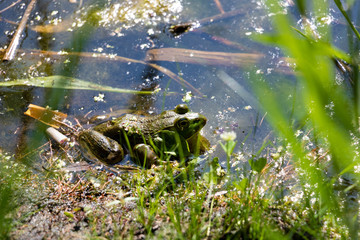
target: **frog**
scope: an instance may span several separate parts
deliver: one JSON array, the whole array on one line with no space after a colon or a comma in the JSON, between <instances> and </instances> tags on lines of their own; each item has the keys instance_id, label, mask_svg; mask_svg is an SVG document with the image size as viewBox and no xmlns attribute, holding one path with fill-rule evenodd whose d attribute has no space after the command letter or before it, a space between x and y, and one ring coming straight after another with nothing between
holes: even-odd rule
<instances>
[{"instance_id":1,"label":"frog","mask_svg":"<svg viewBox=\"0 0 360 240\"><path fill-rule=\"evenodd\" d=\"M202 154L209 149L210 144L208 140L199 133L205 125L208 119L202 114L190 111L187 105L183 104L179 104L172 110L168 110L156 115L145 116L134 114L127 114L111 120L106 121L88 129L82 131L78 134L77 139L82 153L84 157L92 161L98 160L107 165L113 165L119 163L129 154L134 163L145 168L150 168L153 164L158 165L161 161L179 159L187 159L192 155L196 156Z\"/></svg>"}]
</instances>

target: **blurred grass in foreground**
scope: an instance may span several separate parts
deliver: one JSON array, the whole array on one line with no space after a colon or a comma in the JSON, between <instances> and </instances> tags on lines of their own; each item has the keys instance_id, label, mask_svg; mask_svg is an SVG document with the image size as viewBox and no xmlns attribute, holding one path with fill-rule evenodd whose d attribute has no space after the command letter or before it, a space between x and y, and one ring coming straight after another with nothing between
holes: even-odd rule
<instances>
[{"instance_id":1,"label":"blurred grass in foreground","mask_svg":"<svg viewBox=\"0 0 360 240\"><path fill-rule=\"evenodd\" d=\"M356 151L359 137L358 80L358 62L356 50L347 54L336 48L331 42L331 33L329 25L319 23L315 31L307 20L307 14L312 13L312 18L320 22L329 16L328 1L321 0L312 2L313 10L305 8L309 1L297 0L297 6L303 20L304 32L293 28L295 20L289 18L289 14L284 13L277 0L267 0L267 5L272 16L274 30L272 34L259 37L262 42L279 46L287 56L293 59L297 76L297 86L299 94L296 100L296 109L286 109L283 104L284 100L278 96L276 89L254 74L252 79L255 81L254 88L265 111L269 114L268 119L279 135L285 139L293 154L293 161L300 174L302 186L310 186L311 190L316 196L311 196L319 199L320 210L317 214L321 222L326 215L337 219L348 227L349 233L352 238L358 238L358 207L352 207L342 204L347 201L349 190L358 187L359 176L355 170L359 163L359 157ZM315 160L309 156L311 150L306 148L296 135L297 130L311 131L310 138L317 148L325 148L330 159L330 164L323 165L320 158ZM352 65L354 73L349 73L352 83L348 84L347 79L341 84L337 83L335 61L341 59ZM349 187L338 191L339 179L350 179ZM348 39L352 40L356 32L352 32ZM338 7L342 7L340 1L335 1ZM307 126L300 129L296 126ZM294 114L289 118L291 110ZM356 37L355 43L359 41ZM275 87L280 89L281 85ZM347 26L353 30L352 26Z\"/></svg>"}]
</instances>

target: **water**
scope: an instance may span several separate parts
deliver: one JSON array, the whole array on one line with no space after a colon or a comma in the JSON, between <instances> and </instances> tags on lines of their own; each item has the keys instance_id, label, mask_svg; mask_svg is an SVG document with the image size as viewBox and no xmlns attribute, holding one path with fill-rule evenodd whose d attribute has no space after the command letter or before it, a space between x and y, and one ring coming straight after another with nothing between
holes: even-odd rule
<instances>
[{"instance_id":1,"label":"water","mask_svg":"<svg viewBox=\"0 0 360 240\"><path fill-rule=\"evenodd\" d=\"M251 39L255 34L271 32L271 28L264 4L260 1L222 1L224 11L228 12L243 9L237 15L217 21L206 21L189 31L174 37L169 30L170 25L191 22L196 23L202 19L220 14L220 10L213 1L177 0L162 1L167 7L157 5L155 1L137 1L137 5L127 1L81 1L82 5L65 1L43 1L39 0L30 17L29 26L24 31L19 51L14 61L0 64L0 79L4 81L42 76L63 75L70 76L95 83L119 88L160 90L157 94L149 96L140 96L107 92L76 90L56 90L23 86L0 88L0 117L2 124L0 128L1 139L0 146L5 151L16 152L29 142L30 136L41 135L38 145L46 142L45 136L35 127L40 125L22 114L30 103L42 106L50 106L68 114L71 119L80 117L91 111L91 116L121 109L139 110L151 113L159 113L163 110L170 109L183 102L185 95L191 93L188 104L191 109L206 116L209 120L204 130L204 134L214 146L220 140L219 133L226 131L236 131L239 143L237 151L241 149L250 155L256 153L265 142L275 139L271 129L266 122L265 113L261 112L251 88L250 70L262 75L275 86L284 78L287 82L282 89L285 100L284 104L293 104L293 94L296 90L295 79L289 68L278 68L280 54L277 48L264 46ZM142 63L112 61L111 56L119 56L144 61L149 50L160 48L192 49L206 52L247 53L257 56L264 55L257 63L246 66L228 63L223 59L214 64L194 63L188 60L176 62L158 61L154 63L166 68L192 85L192 89L177 82L162 72ZM108 59L68 55L58 56L46 52L42 55L29 55L31 49L59 52L87 52L108 56ZM0 48L5 49L10 42L16 26L1 20ZM4 19L18 22L22 15L27 4L21 3L1 14ZM38 28L53 22L59 22L54 32L44 32L44 28ZM284 10L298 18L298 14L290 4L284 4ZM346 48L347 37L335 37L335 43ZM340 22L331 21L335 31L344 32ZM0 1L0 9L7 7L10 1ZM340 19L339 12L331 11L333 19ZM103 101L95 101L99 94L104 94ZM219 148L214 155L221 155ZM55 99L55 94L59 94L60 99ZM166 95L167 91L176 93ZM299 21L297 27L302 28ZM152 3L156 8L149 7ZM92 20L96 24L89 24Z\"/></svg>"}]
</instances>

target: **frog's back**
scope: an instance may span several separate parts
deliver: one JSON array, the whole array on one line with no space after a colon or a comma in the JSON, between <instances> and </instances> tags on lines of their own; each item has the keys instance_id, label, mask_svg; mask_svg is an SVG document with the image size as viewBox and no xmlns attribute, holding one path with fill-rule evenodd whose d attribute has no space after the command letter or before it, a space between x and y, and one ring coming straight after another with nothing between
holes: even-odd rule
<instances>
[{"instance_id":1,"label":"frog's back","mask_svg":"<svg viewBox=\"0 0 360 240\"><path fill-rule=\"evenodd\" d=\"M174 126L174 121L179 115L173 111L166 111L158 115L150 116L142 116L131 114L127 114L122 117L118 119L113 120L114 124L118 126L119 130L123 130L130 134L135 133L147 135L151 135L164 129L169 128Z\"/></svg>"}]
</instances>

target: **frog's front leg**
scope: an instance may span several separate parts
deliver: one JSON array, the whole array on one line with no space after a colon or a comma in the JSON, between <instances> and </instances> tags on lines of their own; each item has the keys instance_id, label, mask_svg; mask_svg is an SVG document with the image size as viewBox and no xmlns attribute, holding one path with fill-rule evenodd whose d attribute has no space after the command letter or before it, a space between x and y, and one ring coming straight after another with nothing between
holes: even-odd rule
<instances>
[{"instance_id":1,"label":"frog's front leg","mask_svg":"<svg viewBox=\"0 0 360 240\"><path fill-rule=\"evenodd\" d=\"M157 155L152 148L152 147L146 144L138 144L133 147L133 160L135 163L148 169L149 168L154 164L156 164L158 161L159 160Z\"/></svg>"},{"instance_id":2,"label":"frog's front leg","mask_svg":"<svg viewBox=\"0 0 360 240\"><path fill-rule=\"evenodd\" d=\"M121 145L115 140L105 136L101 133L91 129L85 130L78 135L78 142L80 145L82 153L86 158L92 161L99 160L106 164L114 164L120 162L124 157L124 151Z\"/></svg>"}]
</instances>

